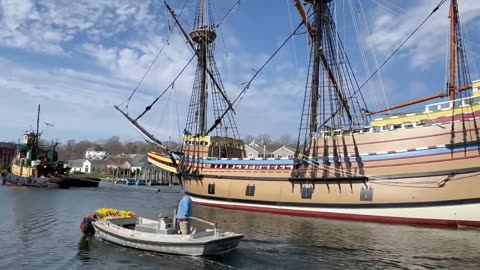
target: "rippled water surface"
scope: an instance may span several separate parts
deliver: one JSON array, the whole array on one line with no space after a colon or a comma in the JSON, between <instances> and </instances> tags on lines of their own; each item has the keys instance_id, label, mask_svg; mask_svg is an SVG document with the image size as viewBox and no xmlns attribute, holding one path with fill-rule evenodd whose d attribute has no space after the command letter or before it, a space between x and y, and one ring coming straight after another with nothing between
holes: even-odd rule
<instances>
[{"instance_id":1,"label":"rippled water surface","mask_svg":"<svg viewBox=\"0 0 480 270\"><path fill-rule=\"evenodd\" d=\"M234 252L225 255L207 258L156 254L129 249L107 243L94 238L84 238L79 229L81 218L98 208L110 207L135 211L139 215L156 219L160 212L170 213L180 200L178 194L157 193L149 189L103 184L97 189L80 189L60 190L6 186L0 186L0 242L2 246L0 254L0 269L283 269L480 269L480 230L455 230L422 228L302 218L199 207L194 207L194 215L204 219L217 222L221 228L245 234L245 238Z\"/></svg>"}]
</instances>

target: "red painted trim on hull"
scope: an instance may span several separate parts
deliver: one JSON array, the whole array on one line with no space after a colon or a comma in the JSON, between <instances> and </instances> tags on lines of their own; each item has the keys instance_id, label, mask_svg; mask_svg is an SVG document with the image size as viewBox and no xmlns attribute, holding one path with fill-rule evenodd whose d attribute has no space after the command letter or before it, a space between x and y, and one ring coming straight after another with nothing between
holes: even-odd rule
<instances>
[{"instance_id":1,"label":"red painted trim on hull","mask_svg":"<svg viewBox=\"0 0 480 270\"><path fill-rule=\"evenodd\" d=\"M396 217L376 216L367 215L347 214L324 212L319 212L296 210L270 208L246 206L232 205L215 204L199 202L194 202L194 204L206 206L231 210L235 210L257 212L276 214L295 216L341 220L390 224L411 225L429 227L448 227L452 228L465 227L480 227L480 221L465 221L447 220L429 219L407 218Z\"/></svg>"},{"instance_id":2,"label":"red painted trim on hull","mask_svg":"<svg viewBox=\"0 0 480 270\"><path fill-rule=\"evenodd\" d=\"M452 120L452 118L451 116L443 117L425 121L424 125L431 125L443 123L450 123L454 121L462 120L469 121L473 121L473 118L479 117L480 116L480 112L475 112L473 113L469 113L457 115L455 115Z\"/></svg>"},{"instance_id":3,"label":"red painted trim on hull","mask_svg":"<svg viewBox=\"0 0 480 270\"><path fill-rule=\"evenodd\" d=\"M11 186L18 186L18 185L7 181L8 182L4 182L6 183L2 185Z\"/></svg>"}]
</instances>

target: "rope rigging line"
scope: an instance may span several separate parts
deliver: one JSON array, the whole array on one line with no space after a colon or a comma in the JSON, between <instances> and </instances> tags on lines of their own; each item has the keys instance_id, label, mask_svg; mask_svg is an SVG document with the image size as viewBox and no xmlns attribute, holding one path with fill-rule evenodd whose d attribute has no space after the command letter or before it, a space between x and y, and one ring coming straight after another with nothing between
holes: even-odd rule
<instances>
[{"instance_id":1,"label":"rope rigging line","mask_svg":"<svg viewBox=\"0 0 480 270\"><path fill-rule=\"evenodd\" d=\"M361 48L361 54L365 70L367 71L367 74L371 73L367 62L367 58L365 54L366 49L369 45L364 44L361 38L362 31L365 36L369 36L371 33L365 16L365 12L361 1L358 1L358 14L353 14L354 11L352 5L351 6L353 16L352 16L355 23L355 32L358 28L357 38L359 45ZM384 101L387 107L390 107L387 97L381 73L379 73L379 82L383 95ZM370 81L369 85L372 97L371 97L374 101L376 107L376 111L382 108L378 108L377 97L375 94L373 83L374 82ZM371 48L372 56L376 69L379 65L376 52L374 48ZM387 115L391 116L389 110Z\"/></svg>"},{"instance_id":2,"label":"rope rigging line","mask_svg":"<svg viewBox=\"0 0 480 270\"><path fill-rule=\"evenodd\" d=\"M134 120L136 121L145 115L160 98L172 87L172 88L176 81L189 65L196 56L195 54L194 54L180 72L174 79L166 88L150 105L145 108L144 112L143 112Z\"/></svg>"},{"instance_id":3,"label":"rope rigging line","mask_svg":"<svg viewBox=\"0 0 480 270\"><path fill-rule=\"evenodd\" d=\"M240 5L240 0L237 0L237 1L234 5L225 15L215 27L218 28L234 10L236 8Z\"/></svg>"},{"instance_id":4,"label":"rope rigging line","mask_svg":"<svg viewBox=\"0 0 480 270\"><path fill-rule=\"evenodd\" d=\"M401 187L419 187L418 185L430 184L434 184L436 189L437 188L443 187L443 184L448 181L457 181L470 178L475 176L480 175L480 172L474 172L473 174L465 176L460 176L456 177L456 173L453 171L446 178L440 181L436 181L434 180L430 181L426 181L411 183L407 183L393 179L366 175L361 175L368 178L368 182L377 184L382 185L387 185ZM321 170L329 172L337 173L345 175L351 175L351 173L340 168L330 168L331 165L321 164L317 161L313 159L303 155L302 160L307 162L311 165ZM430 187L422 187L425 188L432 188Z\"/></svg>"},{"instance_id":5,"label":"rope rigging line","mask_svg":"<svg viewBox=\"0 0 480 270\"><path fill-rule=\"evenodd\" d=\"M236 8L240 5L240 0L237 0L237 1L229 11L225 15L215 27L218 31L221 41L222 39L222 44L225 51L225 57L228 57L228 52L223 35L222 28L221 30L220 26L225 20L234 10Z\"/></svg>"},{"instance_id":6,"label":"rope rigging line","mask_svg":"<svg viewBox=\"0 0 480 270\"><path fill-rule=\"evenodd\" d=\"M131 94L128 99L119 105L120 106L126 103L125 109L129 110L128 109L128 106L131 99L139 88L142 83L152 68L155 63L162 52L166 45L169 45L169 40L175 29L177 25L175 24L172 29L169 23L169 33L164 43L158 52L150 65L147 69L138 83ZM183 6L179 15L180 17L183 12L189 0L186 0Z\"/></svg>"},{"instance_id":7,"label":"rope rigging line","mask_svg":"<svg viewBox=\"0 0 480 270\"><path fill-rule=\"evenodd\" d=\"M408 14L408 11L387 1L375 0L370 0L373 2L382 7L388 11L396 15ZM383 2L385 3L382 3Z\"/></svg>"},{"instance_id":8,"label":"rope rigging line","mask_svg":"<svg viewBox=\"0 0 480 270\"><path fill-rule=\"evenodd\" d=\"M377 69L367 78L365 82L360 85L358 89L357 88L349 98L348 96L347 102L349 101L364 87L389 61L403 46L422 26L426 23L435 12L439 10L439 8L447 1L445 0L441 0L439 3L431 12L414 30L395 50L391 53ZM323 127L327 123L334 117L339 113L340 109L337 109L336 111L332 113L332 115L321 124L320 127Z\"/></svg>"},{"instance_id":9,"label":"rope rigging line","mask_svg":"<svg viewBox=\"0 0 480 270\"><path fill-rule=\"evenodd\" d=\"M290 7L290 3L289 5L290 0L286 0L288 12L289 17L289 21L290 31L293 31L292 17ZM298 69L298 61L296 52L295 41L292 39L293 54L294 58L295 68Z\"/></svg>"},{"instance_id":10,"label":"rope rigging line","mask_svg":"<svg viewBox=\"0 0 480 270\"><path fill-rule=\"evenodd\" d=\"M278 48L264 64L259 68L251 79L246 83L244 88L234 100L232 103L234 104L240 97L250 86L251 83L258 75L264 68L276 55L284 46L293 36L297 35L297 31L302 27L303 23L302 21L297 27L287 38Z\"/></svg>"},{"instance_id":11,"label":"rope rigging line","mask_svg":"<svg viewBox=\"0 0 480 270\"><path fill-rule=\"evenodd\" d=\"M286 39L277 49L267 60L258 70L254 70L256 71L252 78L247 82L242 83L242 85L245 85L241 92L239 93L235 99L231 102L232 106L229 106L223 113L214 123L209 129L206 133L206 135L207 135L216 128L217 125L221 123L221 121L225 116L228 112L229 110L233 110L233 106L236 102L237 103L236 108L238 107L238 103L243 99L243 95L250 86L252 82L265 67L277 54L293 36L298 34L297 31L304 25L302 21L297 27Z\"/></svg>"}]
</instances>

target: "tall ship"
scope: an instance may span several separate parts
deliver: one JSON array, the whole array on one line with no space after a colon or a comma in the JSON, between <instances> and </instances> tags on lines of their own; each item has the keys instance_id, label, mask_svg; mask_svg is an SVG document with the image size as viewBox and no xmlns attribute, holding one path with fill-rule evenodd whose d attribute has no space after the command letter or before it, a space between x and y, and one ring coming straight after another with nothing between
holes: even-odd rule
<instances>
[{"instance_id":1,"label":"tall ship","mask_svg":"<svg viewBox=\"0 0 480 270\"><path fill-rule=\"evenodd\" d=\"M155 104L156 100L138 117L133 117L117 106L116 107L148 140L158 146L158 151L148 153L149 162L176 175L196 204L231 209L313 217L386 223L456 227L467 226L480 227L480 81L472 81L469 77L467 59L461 35L458 4L456 0L450 1L449 74L445 90L438 94L374 112L367 109L361 97L361 87L355 78L337 31L333 14L334 0L293 0L302 20L302 27L309 36L310 58L302 108L295 154L294 158L270 158L252 159L245 156L244 142L240 139L234 119L234 105L239 98L232 101L228 98L214 59L216 32L209 1L200 0L192 33L188 34L180 24L174 11L167 5L180 30L194 51L197 62L196 74L181 149L174 151L167 147L140 124L139 119ZM422 111L407 114L393 113L398 109L443 98L445 100L426 105ZM385 112L391 112L387 117L376 116Z\"/></svg>"}]
</instances>

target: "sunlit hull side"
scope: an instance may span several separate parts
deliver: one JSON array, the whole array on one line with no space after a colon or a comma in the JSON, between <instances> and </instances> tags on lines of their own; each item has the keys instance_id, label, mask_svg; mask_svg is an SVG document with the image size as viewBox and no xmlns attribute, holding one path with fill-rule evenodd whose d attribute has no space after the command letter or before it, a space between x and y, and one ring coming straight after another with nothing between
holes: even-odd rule
<instances>
[{"instance_id":1,"label":"sunlit hull side","mask_svg":"<svg viewBox=\"0 0 480 270\"><path fill-rule=\"evenodd\" d=\"M420 128L395 130L386 132L355 134L351 136L321 138L318 144L322 154L325 143L329 148L329 167L324 167L329 173L324 175L324 170L318 170L316 180L291 178L293 159L187 159L192 169L187 173L181 173L182 186L186 187L196 203L204 205L233 209L303 216L388 223L436 226L471 226L480 227L480 146L476 140L475 128L462 132L461 123L456 123L453 130L455 135L452 140L450 123L440 127L434 125ZM165 159L159 159L160 154L150 153L148 158L156 165ZM343 154L345 149L349 154L350 167L348 168ZM332 149L334 144L337 149L338 161L336 166ZM473 120L466 123L467 128L475 126ZM355 153L354 144L358 147L359 160ZM323 167L323 157L319 157L320 167ZM365 181L357 176L366 176ZM480 127L480 122L478 118L476 125Z\"/></svg>"}]
</instances>

